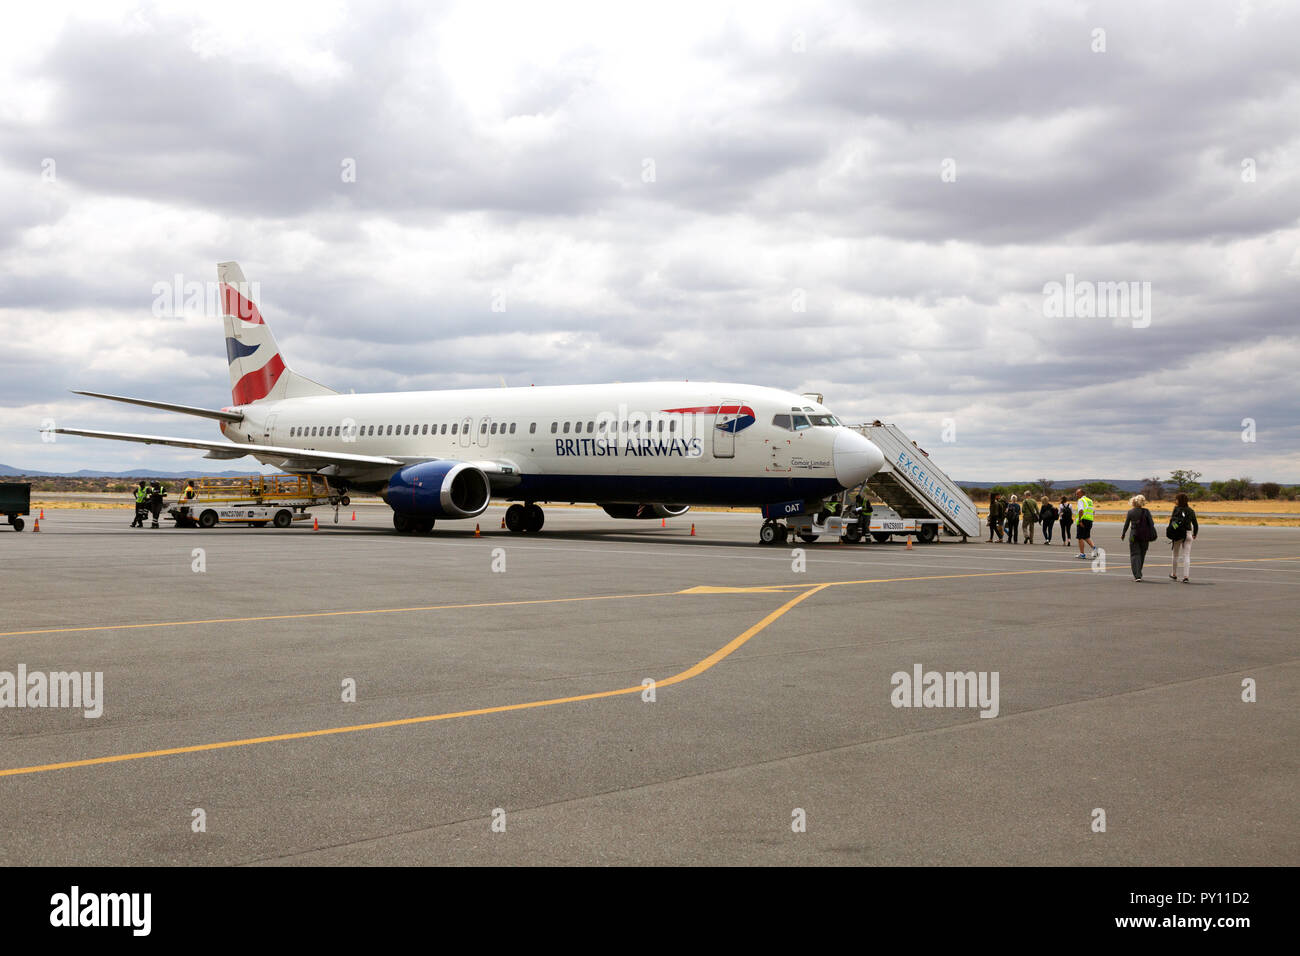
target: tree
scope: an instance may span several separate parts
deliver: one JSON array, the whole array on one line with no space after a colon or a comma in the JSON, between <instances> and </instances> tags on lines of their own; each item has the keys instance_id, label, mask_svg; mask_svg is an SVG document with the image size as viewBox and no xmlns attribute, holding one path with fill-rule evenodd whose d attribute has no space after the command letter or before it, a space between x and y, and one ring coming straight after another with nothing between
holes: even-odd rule
<instances>
[{"instance_id":1,"label":"tree","mask_svg":"<svg viewBox=\"0 0 1300 956\"><path fill-rule=\"evenodd\" d=\"M1164 480L1158 477L1152 477L1144 478L1141 492L1148 500L1157 501L1163 498L1164 490Z\"/></svg>"},{"instance_id":2,"label":"tree","mask_svg":"<svg viewBox=\"0 0 1300 956\"><path fill-rule=\"evenodd\" d=\"M1044 478L1038 478L1034 484L1035 493L1041 496L1049 496L1053 493L1054 485L1054 481Z\"/></svg>"},{"instance_id":3,"label":"tree","mask_svg":"<svg viewBox=\"0 0 1300 956\"><path fill-rule=\"evenodd\" d=\"M1095 481L1083 484L1083 490L1086 495L1090 497L1099 497L1118 493L1117 487L1110 483L1102 481Z\"/></svg>"},{"instance_id":4,"label":"tree","mask_svg":"<svg viewBox=\"0 0 1300 956\"><path fill-rule=\"evenodd\" d=\"M1275 482L1262 482L1259 486L1260 494L1267 499L1278 499L1281 489L1280 483Z\"/></svg>"},{"instance_id":5,"label":"tree","mask_svg":"<svg viewBox=\"0 0 1300 956\"><path fill-rule=\"evenodd\" d=\"M1203 473L1181 469L1173 471L1167 481L1175 485L1178 492L1188 494L1200 487L1199 480Z\"/></svg>"}]
</instances>

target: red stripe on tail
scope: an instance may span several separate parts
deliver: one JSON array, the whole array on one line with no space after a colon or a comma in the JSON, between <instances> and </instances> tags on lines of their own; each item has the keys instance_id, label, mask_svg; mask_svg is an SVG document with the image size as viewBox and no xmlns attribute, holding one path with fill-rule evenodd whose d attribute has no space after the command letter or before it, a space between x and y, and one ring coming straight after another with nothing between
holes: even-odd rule
<instances>
[{"instance_id":1,"label":"red stripe on tail","mask_svg":"<svg viewBox=\"0 0 1300 956\"><path fill-rule=\"evenodd\" d=\"M223 283L221 287L223 307L226 315L234 316L240 320L256 324L265 324L256 304L243 296L229 284Z\"/></svg>"},{"instance_id":2,"label":"red stripe on tail","mask_svg":"<svg viewBox=\"0 0 1300 956\"><path fill-rule=\"evenodd\" d=\"M234 405L242 405L254 402L267 396L285 370L285 366L278 352L261 368L243 375L232 389Z\"/></svg>"}]
</instances>

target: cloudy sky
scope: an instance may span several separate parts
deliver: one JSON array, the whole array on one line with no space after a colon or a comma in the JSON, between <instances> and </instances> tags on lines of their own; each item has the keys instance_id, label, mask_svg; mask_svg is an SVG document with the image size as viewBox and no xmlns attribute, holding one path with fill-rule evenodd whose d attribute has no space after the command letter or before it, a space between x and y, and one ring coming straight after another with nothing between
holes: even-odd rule
<instances>
[{"instance_id":1,"label":"cloudy sky","mask_svg":"<svg viewBox=\"0 0 1300 956\"><path fill-rule=\"evenodd\" d=\"M898 422L959 480L1146 476L1188 466L1212 478L1300 481L1300 7L1293 3L808 3L471 3L28 4L7 13L0 54L0 463L35 469L211 469L190 452L71 438L41 442L40 423L217 438L212 423L69 396L74 386L219 408L231 401L219 317L171 292L156 317L159 284L212 282L217 260L239 260L292 366L342 391L676 379L739 381L821 393L843 419ZM1045 291L1070 278L1078 295L1102 283L1139 283L1134 299L1065 309Z\"/></svg>"}]
</instances>

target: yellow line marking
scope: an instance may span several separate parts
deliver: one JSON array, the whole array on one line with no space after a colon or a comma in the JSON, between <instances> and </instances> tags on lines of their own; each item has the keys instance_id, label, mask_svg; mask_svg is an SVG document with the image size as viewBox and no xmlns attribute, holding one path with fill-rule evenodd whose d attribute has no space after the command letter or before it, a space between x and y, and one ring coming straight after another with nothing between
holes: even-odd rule
<instances>
[{"instance_id":1,"label":"yellow line marking","mask_svg":"<svg viewBox=\"0 0 1300 956\"><path fill-rule=\"evenodd\" d=\"M408 607L402 608L346 610L323 612L312 612L244 617L74 627L0 632L0 637L115 630L173 627L200 625L256 622L346 616L424 612L451 609L468 609L627 599L650 597L671 596L679 592L651 592L629 594L574 597Z\"/></svg>"},{"instance_id":2,"label":"yellow line marking","mask_svg":"<svg viewBox=\"0 0 1300 956\"><path fill-rule=\"evenodd\" d=\"M355 725L210 743L0 770L0 777L31 774L62 769L106 764L172 755L185 754L394 727L558 705L642 692L646 689L641 685L566 697ZM688 680L711 668L806 598L823 589L826 585L815 585L797 595L721 648L688 669L656 683L656 687L672 685Z\"/></svg>"}]
</instances>

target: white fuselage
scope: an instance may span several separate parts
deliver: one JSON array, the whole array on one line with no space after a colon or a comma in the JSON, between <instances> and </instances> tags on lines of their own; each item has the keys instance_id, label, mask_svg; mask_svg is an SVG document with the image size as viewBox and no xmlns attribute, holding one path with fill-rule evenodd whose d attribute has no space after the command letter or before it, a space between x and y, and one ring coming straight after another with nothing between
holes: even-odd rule
<instances>
[{"instance_id":1,"label":"white fuselage","mask_svg":"<svg viewBox=\"0 0 1300 956\"><path fill-rule=\"evenodd\" d=\"M327 395L259 402L232 408L245 416L240 422L221 425L229 441L395 458L410 462L432 459L498 463L514 474L508 480L492 475L493 493L516 500L753 505L824 497L866 480L884 461L873 444L835 422L827 408L793 392L727 383L651 382L622 384ZM358 487L382 484L387 476L374 467L337 472Z\"/></svg>"}]
</instances>

